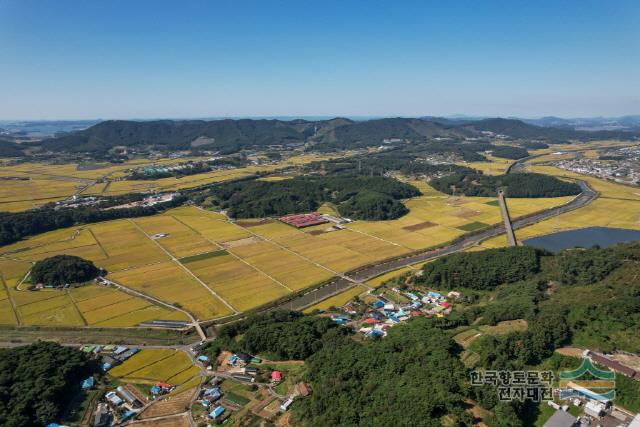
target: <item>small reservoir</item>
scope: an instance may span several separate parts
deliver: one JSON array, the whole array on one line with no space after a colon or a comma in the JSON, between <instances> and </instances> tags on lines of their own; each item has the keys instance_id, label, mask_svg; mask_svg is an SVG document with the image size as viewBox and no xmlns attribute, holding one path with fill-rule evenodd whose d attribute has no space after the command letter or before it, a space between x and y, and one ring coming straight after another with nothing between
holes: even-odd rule
<instances>
[{"instance_id":1,"label":"small reservoir","mask_svg":"<svg viewBox=\"0 0 640 427\"><path fill-rule=\"evenodd\" d=\"M607 247L623 242L640 241L640 230L625 229L621 228L597 227L590 227L579 229L559 232L524 240L524 245L547 250L554 253L567 249L579 247L582 248L590 248L594 246Z\"/></svg>"}]
</instances>

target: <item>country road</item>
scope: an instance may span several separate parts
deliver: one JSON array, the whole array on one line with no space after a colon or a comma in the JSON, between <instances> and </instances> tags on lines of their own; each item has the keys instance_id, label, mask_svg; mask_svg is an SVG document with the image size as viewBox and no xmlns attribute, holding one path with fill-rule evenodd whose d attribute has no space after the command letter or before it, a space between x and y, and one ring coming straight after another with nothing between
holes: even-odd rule
<instances>
[{"instance_id":1,"label":"country road","mask_svg":"<svg viewBox=\"0 0 640 427\"><path fill-rule=\"evenodd\" d=\"M299 310L309 306L351 287L356 283L361 283L391 271L468 249L487 239L498 236L505 233L504 223L500 223L480 231L468 234L448 245L435 249L417 253L413 253L399 258L395 258L348 272L343 277L337 278L322 286L274 307L269 308L269 310L282 309ZM577 184L581 187L582 192L571 201L563 205L538 212L512 221L513 230L522 228L552 217L586 206L600 195L584 181L576 180ZM509 165L504 173L510 173L520 168L523 163L539 156L533 155L516 161Z\"/></svg>"},{"instance_id":2,"label":"country road","mask_svg":"<svg viewBox=\"0 0 640 427\"><path fill-rule=\"evenodd\" d=\"M408 266L421 263L470 248L488 239L505 233L505 227L502 222L481 230L464 235L447 245L434 249L410 253L400 257L384 260L375 264L364 266L335 277L325 284L300 295L295 296L278 304L265 307L257 312L264 312L278 309L293 310L300 310L341 292L349 288L367 281L383 274ZM534 213L512 221L513 230L516 230L573 210L581 208L587 205L599 196L585 181L575 180L581 188L581 193L566 204ZM113 285L120 287L123 291L136 294L147 299L151 299L155 303L173 308L177 308L172 305L127 288L118 283L112 282ZM206 322L199 321L190 314L183 310L179 310L187 314L199 335L201 340L211 340L213 337L207 339L201 324ZM541 155L534 155L516 161L510 164L504 173L511 173L521 169L522 164ZM24 345L24 343L0 343L0 347L10 347L18 345ZM156 346L160 348L175 348L184 346Z\"/></svg>"}]
</instances>

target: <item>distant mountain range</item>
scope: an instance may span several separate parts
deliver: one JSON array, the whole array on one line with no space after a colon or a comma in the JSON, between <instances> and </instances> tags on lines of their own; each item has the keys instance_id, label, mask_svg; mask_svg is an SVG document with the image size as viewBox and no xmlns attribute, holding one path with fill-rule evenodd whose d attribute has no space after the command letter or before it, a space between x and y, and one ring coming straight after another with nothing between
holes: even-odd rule
<instances>
[{"instance_id":1,"label":"distant mountain range","mask_svg":"<svg viewBox=\"0 0 640 427\"><path fill-rule=\"evenodd\" d=\"M547 127L567 128L575 130L597 131L604 130L617 130L640 131L640 115L627 115L629 116L613 117L571 118L562 118L551 116L539 118L528 118L508 117L508 119L519 120L526 123L538 126ZM460 124L476 122L482 120L489 119L489 117L451 116L444 117L426 116L421 118L427 120L435 121L440 123L453 124Z\"/></svg>"},{"instance_id":2,"label":"distant mountain range","mask_svg":"<svg viewBox=\"0 0 640 427\"><path fill-rule=\"evenodd\" d=\"M524 122L540 126L571 128L577 130L619 130L640 131L640 115L631 115L613 118L600 117L588 118L572 118L572 119L553 117L545 117L537 119L523 119Z\"/></svg>"},{"instance_id":3,"label":"distant mountain range","mask_svg":"<svg viewBox=\"0 0 640 427\"><path fill-rule=\"evenodd\" d=\"M596 131L601 130L617 130L640 131L640 115L628 115L619 117L564 118L551 116L539 118L530 118L508 117L508 119L519 120L525 123L545 127L568 128L578 130ZM96 119L94 120L50 120L0 121L0 138L4 135L6 140L15 137L31 137L40 138L56 136L56 134L82 130L104 121ZM331 117L322 116L310 117L282 116L267 117L226 118L212 118L192 120L174 119L168 120L182 122L194 122L249 119L257 121L264 120L275 120L283 122L303 121L308 122L325 122L332 121ZM467 124L493 118L495 117L454 115L442 117L434 116L424 116L419 119L447 125L454 125ZM360 122L384 119L380 117L355 116L345 119L355 122ZM145 122L159 122L163 120L139 120L133 119L126 121Z\"/></svg>"},{"instance_id":4,"label":"distant mountain range","mask_svg":"<svg viewBox=\"0 0 640 427\"><path fill-rule=\"evenodd\" d=\"M458 140L486 137L487 131L517 139L537 139L552 143L564 142L568 140L584 140L639 137L640 133L618 130L605 130L591 131L575 130L567 126L559 127L544 127L513 119L494 118L477 120L429 118L389 118L359 121L343 118L315 121L297 119L293 120L239 119L210 120L105 121L82 130L45 139L39 144L46 150L57 152L63 151L76 152L105 153L117 146L139 147L146 146L169 150L202 149L229 152L237 151L242 148L278 145L296 146L306 143L313 144L316 148L328 150L375 146L399 140L408 140L416 142L442 138Z\"/></svg>"}]
</instances>

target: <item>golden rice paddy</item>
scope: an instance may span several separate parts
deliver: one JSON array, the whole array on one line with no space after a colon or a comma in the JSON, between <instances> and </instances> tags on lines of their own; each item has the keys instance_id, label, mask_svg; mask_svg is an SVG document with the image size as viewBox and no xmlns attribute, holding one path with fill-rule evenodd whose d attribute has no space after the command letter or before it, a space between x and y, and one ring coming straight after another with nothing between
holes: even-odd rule
<instances>
[{"instance_id":1,"label":"golden rice paddy","mask_svg":"<svg viewBox=\"0 0 640 427\"><path fill-rule=\"evenodd\" d=\"M159 382L164 382L178 386L190 380L199 374L199 368L193 365L190 359L184 352L170 349L144 349L139 352L121 364L113 368L109 372L110 375L124 382L151 384Z\"/></svg>"},{"instance_id":2,"label":"golden rice paddy","mask_svg":"<svg viewBox=\"0 0 640 427\"><path fill-rule=\"evenodd\" d=\"M330 230L330 224L300 230L274 220L243 220L232 223L222 214L191 207L180 207L156 216L91 224L44 233L0 248L0 324L128 327L153 320L188 320L184 313L114 289L92 285L63 291L49 290L30 292L16 288L35 261L56 254L73 254L91 260L109 272L108 279L188 311L201 320L217 318L254 308L342 273L384 259L444 244L471 230L501 222L499 209L494 198L452 197L438 192L423 181L408 181L420 189L423 195L404 202L411 212L395 221L355 221L342 230ZM602 195L587 207L555 217L516 232L517 238L522 239L563 229L599 225L640 229L640 190L580 175ZM54 174L58 182L74 191L76 185L98 178L108 172L116 176L127 168L106 166L102 169L79 171L72 165L50 165L22 164L0 172L5 176ZM569 202L570 198L508 199L509 208L513 218ZM323 302L317 306L341 305L362 289L352 288ZM530 170L571 178L578 175L536 162ZM206 178L195 175L176 182L156 180L154 185L190 186ZM367 282L371 287L418 267L414 266L382 275ZM501 173L509 162L504 159L490 159L484 173ZM484 242L480 248L506 245L502 236ZM311 161L310 156L287 159L290 164ZM331 205L323 205L322 212L336 213ZM211 175L205 179L218 179L224 175ZM14 203L2 198L0 191L0 211L3 202ZM145 184L133 181L126 185ZM25 199L15 203L31 203Z\"/></svg>"}]
</instances>

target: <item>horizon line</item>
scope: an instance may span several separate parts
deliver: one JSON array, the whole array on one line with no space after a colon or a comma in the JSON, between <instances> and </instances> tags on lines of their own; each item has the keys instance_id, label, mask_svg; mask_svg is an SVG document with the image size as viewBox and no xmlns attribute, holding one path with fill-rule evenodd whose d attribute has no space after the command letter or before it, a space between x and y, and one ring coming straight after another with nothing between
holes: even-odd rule
<instances>
[{"instance_id":1,"label":"horizon line","mask_svg":"<svg viewBox=\"0 0 640 427\"><path fill-rule=\"evenodd\" d=\"M259 120L307 120L312 121L337 119L341 118L355 120L369 120L391 118L439 118L453 120L478 120L495 118L525 120L537 120L547 118L554 118L566 120L609 119L617 119L629 117L640 117L640 114L629 113L621 115L575 116L545 115L527 116L505 115L474 115L460 114L438 115L427 114L409 115L323 115L290 115L236 115L214 116L198 116L150 117L146 118L140 117L118 118L42 118L38 119L28 118L0 119L0 123L23 122L64 122L95 121L99 122L108 121L151 121L168 120L175 121L198 120L238 120L242 119Z\"/></svg>"}]
</instances>

